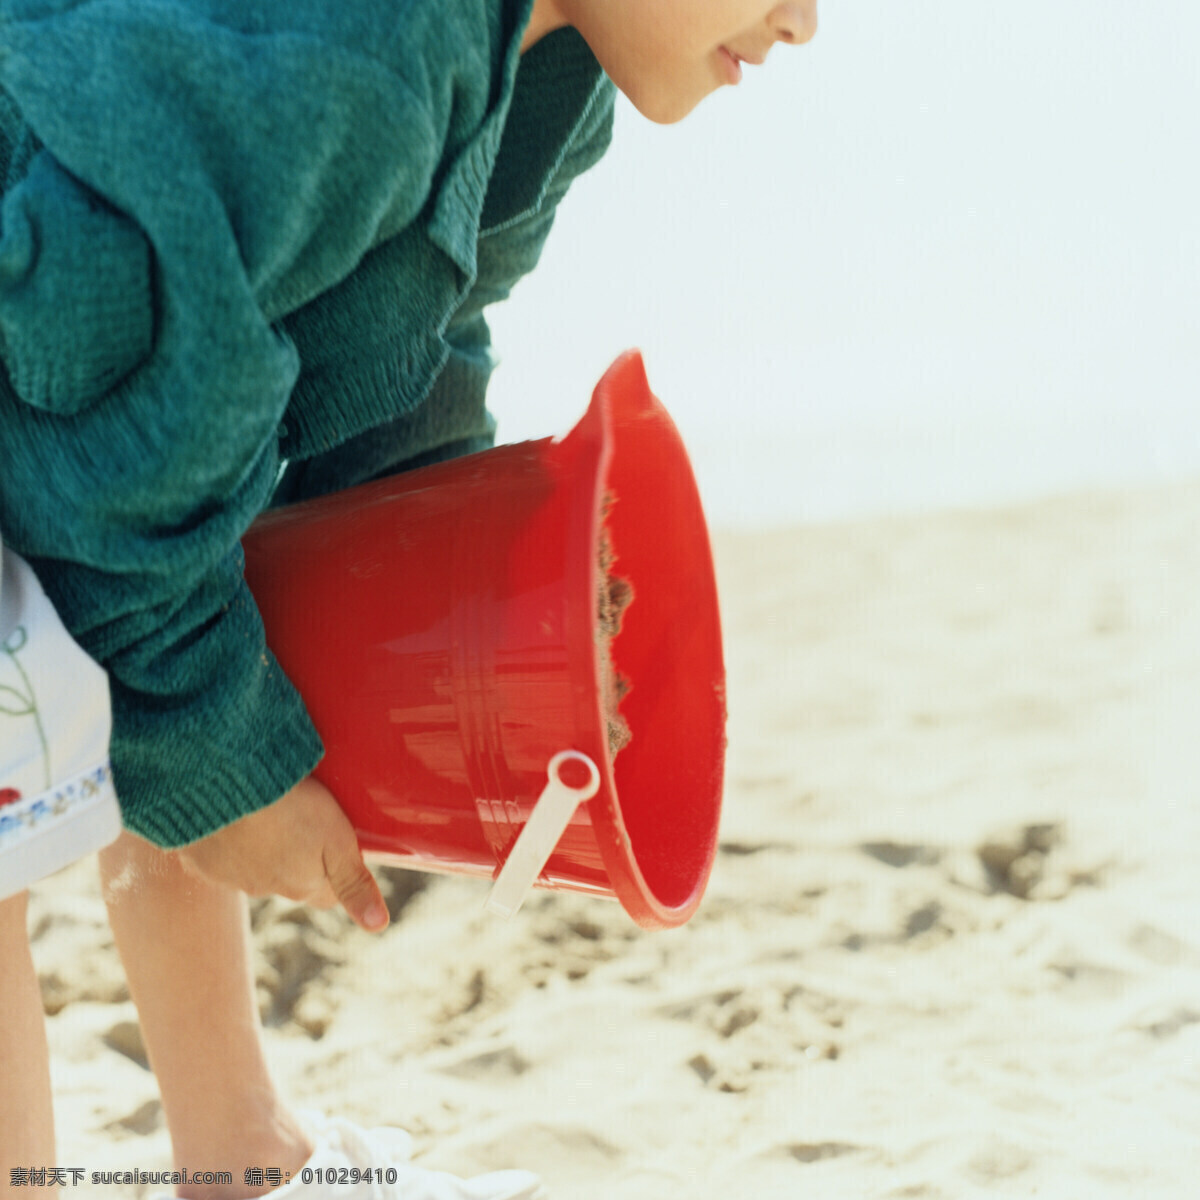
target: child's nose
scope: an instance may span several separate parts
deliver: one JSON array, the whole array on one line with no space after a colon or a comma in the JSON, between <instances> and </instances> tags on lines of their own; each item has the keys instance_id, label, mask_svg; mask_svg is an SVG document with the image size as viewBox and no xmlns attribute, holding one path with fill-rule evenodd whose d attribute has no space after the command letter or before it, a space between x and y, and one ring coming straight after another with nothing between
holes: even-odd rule
<instances>
[{"instance_id":1,"label":"child's nose","mask_svg":"<svg viewBox=\"0 0 1200 1200\"><path fill-rule=\"evenodd\" d=\"M769 19L777 39L792 44L801 44L809 42L817 33L817 0L797 0L797 2L783 3L773 10Z\"/></svg>"}]
</instances>

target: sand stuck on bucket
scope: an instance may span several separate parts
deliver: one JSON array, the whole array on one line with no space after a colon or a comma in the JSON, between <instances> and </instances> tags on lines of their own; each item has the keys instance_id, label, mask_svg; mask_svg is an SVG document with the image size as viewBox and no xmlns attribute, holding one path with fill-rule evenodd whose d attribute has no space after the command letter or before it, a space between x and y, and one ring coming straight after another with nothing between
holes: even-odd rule
<instances>
[{"instance_id":1,"label":"sand stuck on bucket","mask_svg":"<svg viewBox=\"0 0 1200 1200\"><path fill-rule=\"evenodd\" d=\"M612 642L619 634L624 613L634 598L634 590L629 580L613 573L613 566L617 560L607 528L601 526L598 540L599 570L596 641L601 650L599 655L600 671L599 684L605 717L609 752L611 760L632 740L632 733L628 723L618 710L620 703L630 690L632 684L615 667L612 656ZM611 494L606 499L604 510L606 515L613 502Z\"/></svg>"}]
</instances>

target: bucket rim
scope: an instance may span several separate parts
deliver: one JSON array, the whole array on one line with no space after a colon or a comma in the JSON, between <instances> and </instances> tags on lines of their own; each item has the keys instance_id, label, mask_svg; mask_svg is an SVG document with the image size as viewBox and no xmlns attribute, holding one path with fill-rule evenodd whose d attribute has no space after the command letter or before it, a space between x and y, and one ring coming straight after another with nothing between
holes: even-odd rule
<instances>
[{"instance_id":1,"label":"bucket rim","mask_svg":"<svg viewBox=\"0 0 1200 1200\"><path fill-rule=\"evenodd\" d=\"M685 476L695 526L691 532L712 585L713 618L719 630L710 540L691 466L677 430L665 407L651 390L640 350L632 349L617 357L597 384L587 411L563 441L564 447L573 443L590 458L590 469L577 473L578 503L585 507L588 535L574 551L586 555L590 598L596 596L600 585L599 540L606 518L609 469L626 428L648 418L671 435L673 446L671 469ZM605 703L599 684L602 670L601 655L610 651L593 637L590 719L601 732L603 751L599 764L602 786L588 804L599 852L614 892L622 907L639 926L649 929L675 928L685 923L699 907L711 875L717 851L716 820L708 846L704 847L692 889L682 901L671 905L660 898L640 865L623 812L606 731ZM723 756L716 781L718 818L723 780ZM724 681L723 656L718 654L721 685ZM613 547L619 561L620 544Z\"/></svg>"}]
</instances>

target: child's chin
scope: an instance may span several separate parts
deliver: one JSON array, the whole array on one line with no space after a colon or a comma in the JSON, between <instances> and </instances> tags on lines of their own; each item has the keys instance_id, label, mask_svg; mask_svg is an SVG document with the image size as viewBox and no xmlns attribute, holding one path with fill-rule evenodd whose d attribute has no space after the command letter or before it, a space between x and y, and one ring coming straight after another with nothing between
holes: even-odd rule
<instances>
[{"instance_id":1,"label":"child's chin","mask_svg":"<svg viewBox=\"0 0 1200 1200\"><path fill-rule=\"evenodd\" d=\"M640 114L656 124L671 125L679 122L692 112L705 95L686 96L666 93L648 96L628 96L631 101Z\"/></svg>"}]
</instances>

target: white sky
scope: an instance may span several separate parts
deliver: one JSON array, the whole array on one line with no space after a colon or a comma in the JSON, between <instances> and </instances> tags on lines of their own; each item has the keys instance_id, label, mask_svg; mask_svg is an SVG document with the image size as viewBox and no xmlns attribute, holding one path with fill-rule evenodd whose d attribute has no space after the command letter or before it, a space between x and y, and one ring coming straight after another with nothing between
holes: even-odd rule
<instances>
[{"instance_id":1,"label":"white sky","mask_svg":"<svg viewBox=\"0 0 1200 1200\"><path fill-rule=\"evenodd\" d=\"M567 197L539 269L491 318L501 362L490 397L503 441L561 432L577 418L607 363L628 346L642 346L651 382L689 442L712 523L745 526L949 505L986 504L1084 486L1135 483L1200 474L1200 5L1174 0L1141 5L1104 0L1019 0L1001 6L961 0L824 0L819 36L806 48L780 47L736 89L722 89L678 127L654 127L621 101L613 150Z\"/></svg>"}]
</instances>

